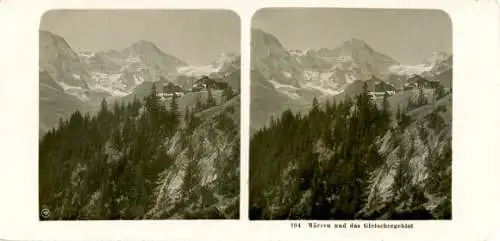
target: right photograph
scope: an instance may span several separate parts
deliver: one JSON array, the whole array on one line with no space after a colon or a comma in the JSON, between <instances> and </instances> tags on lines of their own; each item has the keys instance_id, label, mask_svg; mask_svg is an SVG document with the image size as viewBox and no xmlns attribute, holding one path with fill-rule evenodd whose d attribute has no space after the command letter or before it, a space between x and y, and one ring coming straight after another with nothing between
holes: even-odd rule
<instances>
[{"instance_id":1,"label":"right photograph","mask_svg":"<svg viewBox=\"0 0 500 241\"><path fill-rule=\"evenodd\" d=\"M404 9L280 8L268 8L257 11L252 20L251 45L251 74L249 215L251 220L450 220L452 216L452 22L448 14L440 10Z\"/></svg>"}]
</instances>

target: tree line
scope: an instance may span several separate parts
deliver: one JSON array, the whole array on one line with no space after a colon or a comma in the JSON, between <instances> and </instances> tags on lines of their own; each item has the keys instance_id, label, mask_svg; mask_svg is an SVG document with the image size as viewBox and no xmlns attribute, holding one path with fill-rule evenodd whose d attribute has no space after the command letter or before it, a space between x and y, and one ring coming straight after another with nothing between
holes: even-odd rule
<instances>
[{"instance_id":1,"label":"tree line","mask_svg":"<svg viewBox=\"0 0 500 241\"><path fill-rule=\"evenodd\" d=\"M168 103L164 103L156 90L154 83L150 94L143 99L136 98L128 103L115 102L111 108L105 99L102 100L99 112L93 116L76 111L67 119L60 119L59 124L42 137L39 143L39 191L40 207L51 210L51 217L40 217L46 219L141 219L154 204L156 182L161 172L173 167L177 157L169 152L166 143L176 135L180 137L181 149L195 149L191 143L190 136L204 122L195 114L205 109L215 106L213 96L207 100L199 100L201 104L195 108L186 108L183 114L179 108L178 96L174 95ZM239 190L231 175L231 179L223 180L224 184L228 182L231 186L224 186L225 194L236 195L234 189ZM183 190L187 190L198 184L185 180ZM239 160L239 155L237 159L232 159L227 165L233 167ZM195 217L199 218L206 214L200 213ZM228 113L222 113L220 119ZM194 174L188 178L197 178ZM234 173L226 171L226 175Z\"/></svg>"},{"instance_id":2,"label":"tree line","mask_svg":"<svg viewBox=\"0 0 500 241\"><path fill-rule=\"evenodd\" d=\"M405 131L414 121L408 111L427 104L421 95L417 95L414 105L396 109L396 114L391 110L387 93L380 106L371 100L365 83L362 93L353 98L346 97L344 101L328 101L322 106L314 98L311 110L304 114L294 113L290 110L286 110L277 117L271 119L269 125L257 131L252 137L250 147L250 219L370 219L386 217L391 219L406 218L428 219L433 218L448 218L451 214L451 205L444 207L440 214L432 214L423 207L430 193L440 197L449 196L451 189L451 174L445 171L451 164L451 144L445 147L445 151L428 157L426 161L430 174L425 187L416 186L411 184L412 177L408 161L401 160L411 158L410 149L403 147ZM376 214L361 214L368 203L368 190L373 187L373 173L387 162L387 153L381 152L379 143L388 133L392 133L393 148L400 150L400 159L391 189L393 200L384 204L383 210ZM438 129L442 127L441 108L428 115L429 125ZM402 203L408 203L408 199L413 201L407 209L401 209L398 205ZM427 134L432 131L427 128L421 128ZM415 146L414 141L408 147ZM444 178L447 182L439 183Z\"/></svg>"}]
</instances>

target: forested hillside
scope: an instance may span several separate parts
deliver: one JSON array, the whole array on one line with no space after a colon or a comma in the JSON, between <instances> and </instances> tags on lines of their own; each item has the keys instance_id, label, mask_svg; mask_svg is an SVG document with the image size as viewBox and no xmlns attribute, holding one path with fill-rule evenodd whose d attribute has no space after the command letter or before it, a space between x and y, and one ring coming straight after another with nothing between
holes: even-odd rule
<instances>
[{"instance_id":1,"label":"forested hillside","mask_svg":"<svg viewBox=\"0 0 500 241\"><path fill-rule=\"evenodd\" d=\"M118 102L113 104L102 101L100 111L94 116L76 111L67 119L61 119L58 125L41 138L39 145L39 200L42 220L84 219L234 219L239 217L239 107L239 95L229 90L224 92L224 101L216 101L209 90L208 98L199 99L193 108L179 109L177 96L163 103L154 84L151 93L143 99L136 98L130 102Z\"/></svg>"},{"instance_id":2,"label":"forested hillside","mask_svg":"<svg viewBox=\"0 0 500 241\"><path fill-rule=\"evenodd\" d=\"M366 81L362 93L353 98L346 97L343 101L329 101L323 106L315 99L309 112L302 114L286 110L278 117L271 120L269 125L258 130L252 137L250 145L250 219L256 219L451 219L451 92L443 92L442 88L426 95L423 90L415 91L415 95L406 103L398 108L391 108L387 94L380 104L369 98Z\"/></svg>"}]
</instances>

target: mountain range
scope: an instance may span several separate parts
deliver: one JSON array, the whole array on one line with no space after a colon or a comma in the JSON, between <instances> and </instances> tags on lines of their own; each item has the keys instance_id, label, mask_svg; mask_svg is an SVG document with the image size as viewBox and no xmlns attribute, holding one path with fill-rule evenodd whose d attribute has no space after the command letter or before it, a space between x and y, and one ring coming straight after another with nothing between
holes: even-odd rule
<instances>
[{"instance_id":1,"label":"mountain range","mask_svg":"<svg viewBox=\"0 0 500 241\"><path fill-rule=\"evenodd\" d=\"M265 125L273 115L282 111L287 108L294 110L301 110L308 106L315 96L320 100L334 96L341 97L358 93L362 86L357 81L377 80L377 83L381 81L395 89L402 89L409 79L419 76L429 81L439 82L447 88L451 87L452 67L452 55L444 52L434 52L420 64L412 65L400 63L389 56L374 49L361 39L353 38L344 41L340 46L333 48L307 49L305 50L289 49L282 45L277 37L260 29L254 28L252 32L251 50L252 60L251 64L252 118L251 123L253 131Z\"/></svg>"},{"instance_id":2,"label":"mountain range","mask_svg":"<svg viewBox=\"0 0 500 241\"><path fill-rule=\"evenodd\" d=\"M94 111L98 109L100 101L104 98L111 100L129 100L139 91L161 79L178 84L188 88L199 78L204 75L211 76L224 81L228 81L231 86L239 87L239 78L231 77L234 73L239 72L240 64L240 55L235 53L222 53L220 57L206 66L193 66L174 56L164 53L154 42L142 40L133 43L128 47L121 50L115 50L91 52L76 52L63 37L48 31L40 31L39 51L40 101L40 135L55 125L60 117L66 117L76 109L83 111Z\"/></svg>"}]
</instances>

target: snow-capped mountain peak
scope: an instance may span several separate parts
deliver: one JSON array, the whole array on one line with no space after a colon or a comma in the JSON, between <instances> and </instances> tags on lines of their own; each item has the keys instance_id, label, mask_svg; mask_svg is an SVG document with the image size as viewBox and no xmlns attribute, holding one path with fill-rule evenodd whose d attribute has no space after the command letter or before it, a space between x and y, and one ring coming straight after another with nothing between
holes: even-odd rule
<instances>
[{"instance_id":1,"label":"snow-capped mountain peak","mask_svg":"<svg viewBox=\"0 0 500 241\"><path fill-rule=\"evenodd\" d=\"M314 50L313 50L309 48L303 50L299 49L288 49L288 51L291 55L296 56L304 56L310 54L314 54Z\"/></svg>"},{"instance_id":2,"label":"snow-capped mountain peak","mask_svg":"<svg viewBox=\"0 0 500 241\"><path fill-rule=\"evenodd\" d=\"M448 53L441 51L436 51L432 53L432 55L426 60L425 60L423 64L433 66L442 62L446 61L450 56Z\"/></svg>"},{"instance_id":3,"label":"snow-capped mountain peak","mask_svg":"<svg viewBox=\"0 0 500 241\"><path fill-rule=\"evenodd\" d=\"M281 43L273 34L265 32L260 29L252 29L251 54L252 59L251 64L251 68L260 72L268 80L272 79L280 84L291 85L297 87L300 85L303 80L303 68L299 62L298 62L296 57L289 53L285 47Z\"/></svg>"},{"instance_id":4,"label":"snow-capped mountain peak","mask_svg":"<svg viewBox=\"0 0 500 241\"><path fill-rule=\"evenodd\" d=\"M213 66L215 68L222 68L225 64L230 63L236 61L239 56L238 54L231 52L229 53L223 53L215 60L209 65Z\"/></svg>"},{"instance_id":5,"label":"snow-capped mountain peak","mask_svg":"<svg viewBox=\"0 0 500 241\"><path fill-rule=\"evenodd\" d=\"M196 66L193 65L189 66L182 66L178 68L177 69L178 73L181 75L197 77L210 75L211 73L215 73L219 71L219 68L215 67L211 65L201 66Z\"/></svg>"},{"instance_id":6,"label":"snow-capped mountain peak","mask_svg":"<svg viewBox=\"0 0 500 241\"><path fill-rule=\"evenodd\" d=\"M371 51L373 51L373 50L365 41L360 39L356 37L352 37L345 41L344 41L341 47L359 49L367 49Z\"/></svg>"},{"instance_id":7,"label":"snow-capped mountain peak","mask_svg":"<svg viewBox=\"0 0 500 241\"><path fill-rule=\"evenodd\" d=\"M92 51L80 51L82 52L78 52L79 56L85 59L87 59L95 56L96 54L96 52Z\"/></svg>"},{"instance_id":8,"label":"snow-capped mountain peak","mask_svg":"<svg viewBox=\"0 0 500 241\"><path fill-rule=\"evenodd\" d=\"M98 51L87 51L77 52L73 50L63 37L52 33L48 31L40 31L40 69L47 72L55 82L59 84L64 91L68 93L87 93L97 98L86 98L81 100L90 102L100 100L101 96L123 96L132 92L136 87L144 82L157 80L157 76L173 76L177 75L177 67L187 65L185 62L173 56L166 54L159 49L155 43L145 40L141 40L131 44L130 46L122 50Z\"/></svg>"},{"instance_id":9,"label":"snow-capped mountain peak","mask_svg":"<svg viewBox=\"0 0 500 241\"><path fill-rule=\"evenodd\" d=\"M182 66L176 69L180 75L182 75L199 77L204 76L208 76L212 74L218 73L232 67L238 68L240 66L233 66L235 65L239 65L238 61L240 57L240 55L236 53L230 52L228 53L222 53L218 58L207 65L198 65Z\"/></svg>"},{"instance_id":10,"label":"snow-capped mountain peak","mask_svg":"<svg viewBox=\"0 0 500 241\"><path fill-rule=\"evenodd\" d=\"M451 67L451 63L448 62L451 60L451 55L445 52L441 51L434 51L430 56L430 57L418 64L411 65L399 64L391 66L390 67L391 72L398 75L404 75L408 76L415 75L420 75L426 72L429 73L431 72L435 74L438 74L445 71Z\"/></svg>"},{"instance_id":11,"label":"snow-capped mountain peak","mask_svg":"<svg viewBox=\"0 0 500 241\"><path fill-rule=\"evenodd\" d=\"M48 31L40 31L39 50L39 68L46 72L57 82L63 82L68 85L78 87L86 88L87 86L86 80L90 77L77 52L74 51L64 38ZM73 77L75 76L80 76L77 78Z\"/></svg>"},{"instance_id":12,"label":"snow-capped mountain peak","mask_svg":"<svg viewBox=\"0 0 500 241\"><path fill-rule=\"evenodd\" d=\"M152 52L163 53L157 46L156 44L150 41L146 40L140 40L135 42L127 49L130 50L134 53L137 52Z\"/></svg>"}]
</instances>

